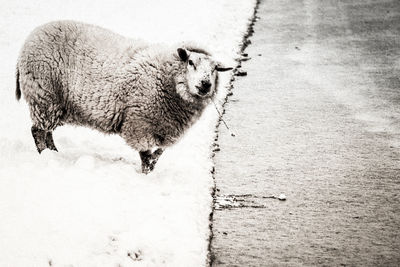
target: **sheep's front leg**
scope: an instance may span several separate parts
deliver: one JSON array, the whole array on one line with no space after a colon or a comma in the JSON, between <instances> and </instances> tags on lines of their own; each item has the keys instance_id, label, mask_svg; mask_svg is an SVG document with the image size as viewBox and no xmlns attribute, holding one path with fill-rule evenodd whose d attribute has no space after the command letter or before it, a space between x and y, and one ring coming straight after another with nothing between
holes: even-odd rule
<instances>
[{"instance_id":1,"label":"sheep's front leg","mask_svg":"<svg viewBox=\"0 0 400 267\"><path fill-rule=\"evenodd\" d=\"M147 174L153 170L159 158L162 154L164 150L161 148L157 148L152 154L150 150L142 151L139 152L142 163L142 173L143 173Z\"/></svg>"}]
</instances>

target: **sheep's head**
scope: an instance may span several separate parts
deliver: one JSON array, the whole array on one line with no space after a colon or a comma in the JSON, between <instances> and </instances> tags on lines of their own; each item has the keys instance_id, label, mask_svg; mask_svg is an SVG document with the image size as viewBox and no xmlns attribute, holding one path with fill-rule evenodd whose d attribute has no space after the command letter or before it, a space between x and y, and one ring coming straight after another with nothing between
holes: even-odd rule
<instances>
[{"instance_id":1,"label":"sheep's head","mask_svg":"<svg viewBox=\"0 0 400 267\"><path fill-rule=\"evenodd\" d=\"M178 87L178 92L185 98L198 99L202 99L211 98L215 94L217 83L218 76L218 72L231 70L233 68L227 68L223 67L219 62L214 61L209 53L203 50L199 49L192 49L178 48L177 50L180 60L184 62L185 70L185 74L186 85L185 92L180 92Z\"/></svg>"}]
</instances>

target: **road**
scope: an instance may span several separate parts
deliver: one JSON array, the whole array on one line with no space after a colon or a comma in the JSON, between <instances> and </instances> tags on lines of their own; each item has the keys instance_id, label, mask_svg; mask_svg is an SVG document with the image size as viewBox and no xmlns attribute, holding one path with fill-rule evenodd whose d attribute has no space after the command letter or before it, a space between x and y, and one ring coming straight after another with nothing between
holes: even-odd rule
<instances>
[{"instance_id":1,"label":"road","mask_svg":"<svg viewBox=\"0 0 400 267\"><path fill-rule=\"evenodd\" d=\"M232 95L226 105L225 120L236 136L232 138L221 123L217 143L220 149L215 156L216 169L217 205L213 218L213 238L212 242L213 266L399 266L400 260L400 2L363 0L347 1L318 1L263 0L260 5L251 44L246 50L251 60L242 63L242 69L248 72L248 76L236 78ZM283 201L270 197L285 193L287 200Z\"/></svg>"}]
</instances>

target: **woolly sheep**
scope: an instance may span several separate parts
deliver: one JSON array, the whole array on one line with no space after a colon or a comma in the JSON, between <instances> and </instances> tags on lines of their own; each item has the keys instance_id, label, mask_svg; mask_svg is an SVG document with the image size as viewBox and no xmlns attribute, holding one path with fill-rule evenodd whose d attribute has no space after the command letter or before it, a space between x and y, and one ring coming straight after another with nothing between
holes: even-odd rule
<instances>
[{"instance_id":1,"label":"woolly sheep","mask_svg":"<svg viewBox=\"0 0 400 267\"><path fill-rule=\"evenodd\" d=\"M217 72L232 69L225 68L215 61L207 51L198 47L188 45L174 48L148 44L139 40L129 39L97 26L71 21L57 21L40 26L31 33L24 44L17 62L16 83L16 99L20 99L21 91L28 104L33 125L31 131L39 154L46 148L57 151L51 132L57 127L67 123L94 128L104 133L121 135L128 145L139 152L142 163L142 172L147 173L152 170L164 149L177 141L188 127L194 123L215 94L218 76Z\"/></svg>"}]
</instances>

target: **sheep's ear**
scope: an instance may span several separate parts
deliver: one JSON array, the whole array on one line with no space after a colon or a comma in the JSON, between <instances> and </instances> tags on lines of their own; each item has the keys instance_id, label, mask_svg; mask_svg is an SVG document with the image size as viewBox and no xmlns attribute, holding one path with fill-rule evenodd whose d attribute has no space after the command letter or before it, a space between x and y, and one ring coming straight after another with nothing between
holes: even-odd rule
<instances>
[{"instance_id":1,"label":"sheep's ear","mask_svg":"<svg viewBox=\"0 0 400 267\"><path fill-rule=\"evenodd\" d=\"M223 72L228 71L234 69L231 67L226 67L221 64L222 63L217 63L216 68L217 71L219 72Z\"/></svg>"},{"instance_id":2,"label":"sheep's ear","mask_svg":"<svg viewBox=\"0 0 400 267\"><path fill-rule=\"evenodd\" d=\"M189 56L186 50L182 48L178 48L177 51L178 54L181 60L185 62L188 60Z\"/></svg>"}]
</instances>

